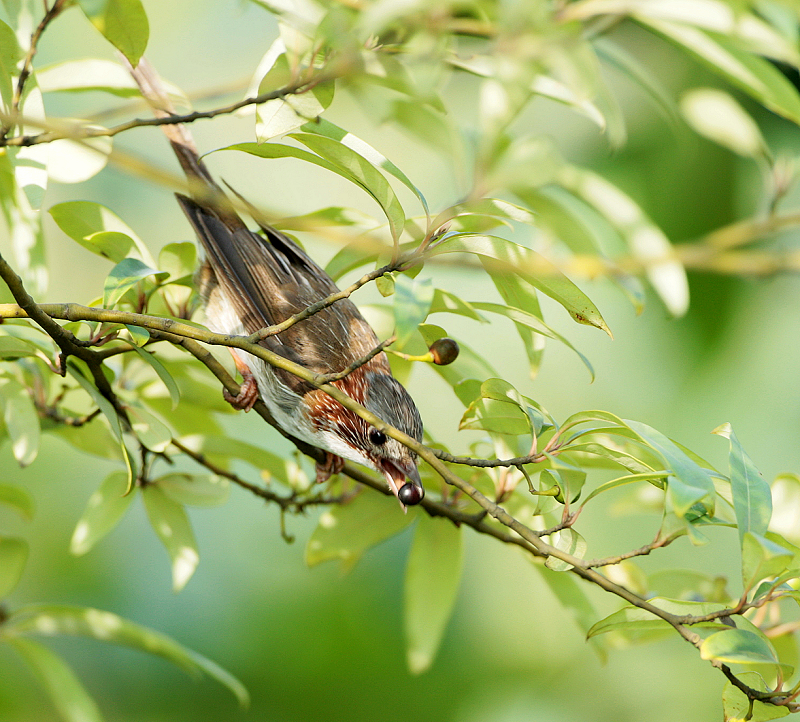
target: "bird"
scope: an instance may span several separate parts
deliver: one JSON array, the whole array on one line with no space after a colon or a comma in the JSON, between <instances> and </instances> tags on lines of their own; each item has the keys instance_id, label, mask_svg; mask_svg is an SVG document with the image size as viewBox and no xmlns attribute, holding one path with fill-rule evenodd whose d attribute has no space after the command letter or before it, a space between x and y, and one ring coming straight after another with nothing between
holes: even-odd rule
<instances>
[{"instance_id":1,"label":"bird","mask_svg":"<svg viewBox=\"0 0 800 722\"><path fill-rule=\"evenodd\" d=\"M191 197L177 192L176 198L204 250L206 256L196 276L209 330L225 334L248 335L283 321L339 291L333 280L295 241L253 215L262 233L251 231L201 159L187 126L178 123L161 125L188 179ZM380 472L403 509L421 502L425 494L417 466L417 454L313 385L246 352L232 348L236 366L243 380L237 397L225 392L225 398L236 408L249 410L259 398L265 403L277 426L284 432L323 450L324 458L316 464L316 481L323 482L342 470L345 458ZM317 374L339 374L367 356L379 344L376 334L349 298L343 298L259 343L267 349ZM386 354L382 351L341 378L330 382L386 423L420 442L424 431L420 414L408 391L393 377ZM130 72L157 118L176 114L155 70L143 57Z\"/></svg>"}]
</instances>

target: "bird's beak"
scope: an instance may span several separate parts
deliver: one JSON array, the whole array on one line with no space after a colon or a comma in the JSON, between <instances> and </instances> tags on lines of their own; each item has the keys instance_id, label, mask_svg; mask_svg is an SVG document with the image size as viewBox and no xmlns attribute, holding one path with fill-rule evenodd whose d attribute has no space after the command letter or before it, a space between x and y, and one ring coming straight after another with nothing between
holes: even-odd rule
<instances>
[{"instance_id":1,"label":"bird's beak","mask_svg":"<svg viewBox=\"0 0 800 722\"><path fill-rule=\"evenodd\" d=\"M404 481L407 479L417 492L417 499L416 503L424 497L424 490L416 464L412 460L406 463L383 460L381 463L381 469L387 481L389 487L397 498L404 512L407 511L406 503L401 499L400 490L404 485Z\"/></svg>"}]
</instances>

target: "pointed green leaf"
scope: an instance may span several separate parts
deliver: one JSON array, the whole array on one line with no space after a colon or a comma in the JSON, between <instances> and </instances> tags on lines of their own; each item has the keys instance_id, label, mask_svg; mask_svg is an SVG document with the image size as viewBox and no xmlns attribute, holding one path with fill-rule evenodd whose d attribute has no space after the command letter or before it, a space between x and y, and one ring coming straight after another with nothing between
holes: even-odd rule
<instances>
[{"instance_id":1,"label":"pointed green leaf","mask_svg":"<svg viewBox=\"0 0 800 722\"><path fill-rule=\"evenodd\" d=\"M346 504L336 506L321 515L317 526L309 539L305 552L305 561L310 566L314 566L322 562L336 559L341 562L343 570L349 571L367 550L405 529L417 516L416 508L409 508L405 514L400 510L395 500L386 498L384 495L364 492Z\"/></svg>"},{"instance_id":2,"label":"pointed green leaf","mask_svg":"<svg viewBox=\"0 0 800 722\"><path fill-rule=\"evenodd\" d=\"M26 661L42 684L65 722L102 722L103 719L96 704L73 671L59 656L43 645L33 640L17 637L9 637L8 641Z\"/></svg>"},{"instance_id":3,"label":"pointed green leaf","mask_svg":"<svg viewBox=\"0 0 800 722\"><path fill-rule=\"evenodd\" d=\"M133 238L124 233L117 231L100 231L89 235L78 241L82 246L95 253L110 260L116 264L128 257L131 250L135 244Z\"/></svg>"},{"instance_id":4,"label":"pointed green leaf","mask_svg":"<svg viewBox=\"0 0 800 722\"><path fill-rule=\"evenodd\" d=\"M397 166L364 141L351 133L323 118L319 118L314 122L305 124L302 129L306 132L321 135L339 142L365 158L373 165L384 170L398 179L417 197L426 213L428 212L427 202L421 192Z\"/></svg>"},{"instance_id":5,"label":"pointed green leaf","mask_svg":"<svg viewBox=\"0 0 800 722\"><path fill-rule=\"evenodd\" d=\"M242 706L247 706L250 697L243 685L229 673L210 660L196 652L181 645L168 636L107 611L68 605L29 605L13 612L8 621L8 629L14 633L82 636L135 649L161 657L192 674L203 673L227 687L236 697Z\"/></svg>"},{"instance_id":6,"label":"pointed green leaf","mask_svg":"<svg viewBox=\"0 0 800 722\"><path fill-rule=\"evenodd\" d=\"M700 648L701 657L706 660L711 660L728 663L756 665L763 664L777 667L779 663L775 651L767 641L753 632L745 629L727 629L713 634L704 640Z\"/></svg>"},{"instance_id":7,"label":"pointed green leaf","mask_svg":"<svg viewBox=\"0 0 800 722\"><path fill-rule=\"evenodd\" d=\"M138 283L151 276L155 276L157 280L163 280L166 274L148 266L138 259L126 258L116 264L107 277L104 286L104 296L103 305L112 309L127 291L135 287Z\"/></svg>"},{"instance_id":8,"label":"pointed green leaf","mask_svg":"<svg viewBox=\"0 0 800 722\"><path fill-rule=\"evenodd\" d=\"M331 103L333 99L335 86L333 80L316 84L309 91L297 94L290 93L282 97L270 100L257 106L256 111L256 136L261 143L301 127L309 121L317 118ZM258 95L289 85L297 71L291 68L285 52L278 52L272 66L261 80L258 89ZM282 39L278 39L270 50L271 53L284 47Z\"/></svg>"},{"instance_id":9,"label":"pointed green leaf","mask_svg":"<svg viewBox=\"0 0 800 722\"><path fill-rule=\"evenodd\" d=\"M0 406L2 410L5 427L12 444L12 450L14 457L21 466L26 466L33 462L38 453L40 438L40 421L31 397L25 388L14 378L7 376L0 376Z\"/></svg>"},{"instance_id":10,"label":"pointed green leaf","mask_svg":"<svg viewBox=\"0 0 800 722\"><path fill-rule=\"evenodd\" d=\"M714 433L729 439L730 443L729 463L731 484L734 508L736 515L740 541L743 545L744 536L748 531L760 536L766 534L772 514L772 494L769 486L744 450L729 423L714 429Z\"/></svg>"},{"instance_id":11,"label":"pointed green leaf","mask_svg":"<svg viewBox=\"0 0 800 722\"><path fill-rule=\"evenodd\" d=\"M616 230L626 243L635 259L641 264L650 282L666 307L675 317L685 314L689 301L689 289L685 271L666 235L644 212L630 196L601 176L585 169L572 166L563 166L558 179L561 185L590 206Z\"/></svg>"},{"instance_id":12,"label":"pointed green leaf","mask_svg":"<svg viewBox=\"0 0 800 722\"><path fill-rule=\"evenodd\" d=\"M14 537L0 536L0 600L5 599L15 588L23 572L27 561L29 549L28 545L24 540Z\"/></svg>"},{"instance_id":13,"label":"pointed green leaf","mask_svg":"<svg viewBox=\"0 0 800 722\"><path fill-rule=\"evenodd\" d=\"M142 494L150 523L166 548L172 563L173 591L178 592L183 588L192 576L199 562L199 556L195 539L188 517L183 507L168 497L157 485L149 484L143 488Z\"/></svg>"},{"instance_id":14,"label":"pointed green leaf","mask_svg":"<svg viewBox=\"0 0 800 722\"><path fill-rule=\"evenodd\" d=\"M784 572L791 563L794 557L794 552L760 535L747 531L742 537L742 576L745 590L750 590L761 579L774 577Z\"/></svg>"},{"instance_id":15,"label":"pointed green leaf","mask_svg":"<svg viewBox=\"0 0 800 722\"><path fill-rule=\"evenodd\" d=\"M135 493L127 493L128 487L128 476L126 472L116 471L107 476L96 491L90 496L86 508L80 518L73 533L70 543L70 550L73 555L80 555L85 554L100 540L115 528L124 515L136 495Z\"/></svg>"},{"instance_id":16,"label":"pointed green leaf","mask_svg":"<svg viewBox=\"0 0 800 722\"><path fill-rule=\"evenodd\" d=\"M337 174L360 187L372 196L384 210L389 220L392 233L398 237L403 228L404 213L388 183L379 172L364 159L352 160L357 155L345 147L321 136L300 133L296 135L311 139L310 143L317 146L335 144L338 148L325 148L340 159L339 163L329 161L326 157L321 157L302 149L275 143L239 143L213 151L237 150L264 158L296 158L319 166ZM363 180L371 181L376 188L370 188ZM351 166L346 163L347 158L354 161Z\"/></svg>"},{"instance_id":17,"label":"pointed green leaf","mask_svg":"<svg viewBox=\"0 0 800 722\"><path fill-rule=\"evenodd\" d=\"M131 228L109 209L98 203L87 201L69 201L52 206L49 210L50 215L62 231L71 238L91 251L96 253L96 245L88 240L97 233L104 232L116 232L130 238L135 246L140 257L148 266L155 266L154 261L148 249Z\"/></svg>"},{"instance_id":18,"label":"pointed green leaf","mask_svg":"<svg viewBox=\"0 0 800 722\"><path fill-rule=\"evenodd\" d=\"M486 322L486 319L479 314L474 308L473 305L463 300L454 294L436 287L430 309L428 314L439 313L450 313L463 316L481 322Z\"/></svg>"},{"instance_id":19,"label":"pointed green leaf","mask_svg":"<svg viewBox=\"0 0 800 722\"><path fill-rule=\"evenodd\" d=\"M398 239L403 229L405 221L405 213L391 186L381 172L368 159L341 142L330 137L305 133L293 133L291 136L331 163L364 188L381 207L386 215L393 238Z\"/></svg>"},{"instance_id":20,"label":"pointed green leaf","mask_svg":"<svg viewBox=\"0 0 800 722\"><path fill-rule=\"evenodd\" d=\"M668 469L663 471L656 471L632 474L620 477L601 484L592 491L582 502L582 506L598 495L608 490L640 481L653 481L654 479L665 478L669 476L671 472Z\"/></svg>"},{"instance_id":21,"label":"pointed green leaf","mask_svg":"<svg viewBox=\"0 0 800 722\"><path fill-rule=\"evenodd\" d=\"M565 528L549 536L549 543L555 548L572 556L582 559L586 552L587 548L587 543L580 534L571 528ZM573 565L554 556L549 556L545 562L545 566L554 571L567 571L573 568Z\"/></svg>"},{"instance_id":22,"label":"pointed green leaf","mask_svg":"<svg viewBox=\"0 0 800 722\"><path fill-rule=\"evenodd\" d=\"M0 336L0 359L5 360L12 360L27 356L33 356L37 354L38 348L33 344L23 339L16 338L9 336Z\"/></svg>"},{"instance_id":23,"label":"pointed green leaf","mask_svg":"<svg viewBox=\"0 0 800 722\"><path fill-rule=\"evenodd\" d=\"M588 297L571 281L548 260L533 250L496 236L458 234L438 242L431 251L431 255L438 255L446 253L470 253L494 260L499 264L495 272L505 271L518 274L541 292L555 300L565 308L576 322L594 326L611 334L599 311Z\"/></svg>"},{"instance_id":24,"label":"pointed green leaf","mask_svg":"<svg viewBox=\"0 0 800 722\"><path fill-rule=\"evenodd\" d=\"M615 612L593 625L586 636L590 637L615 631L621 631L626 633L636 633L672 630L671 625L666 621L646 610L637 607L629 606ZM718 611L726 607L720 603L699 602L668 599L655 597L648 600L651 604L664 611L677 615L703 615ZM702 627L726 627L721 621L702 623Z\"/></svg>"},{"instance_id":25,"label":"pointed green leaf","mask_svg":"<svg viewBox=\"0 0 800 722\"><path fill-rule=\"evenodd\" d=\"M87 58L52 64L37 70L37 81L43 92L72 91L100 91L123 97L133 97L141 94L129 72L120 63L101 59Z\"/></svg>"},{"instance_id":26,"label":"pointed green leaf","mask_svg":"<svg viewBox=\"0 0 800 722\"><path fill-rule=\"evenodd\" d=\"M800 96L792 84L776 67L760 56L737 47L731 39L721 34L705 31L700 28L664 20L639 16L637 20L663 37L685 49L712 70L743 90L765 107L795 123L800 125Z\"/></svg>"},{"instance_id":27,"label":"pointed green leaf","mask_svg":"<svg viewBox=\"0 0 800 722\"><path fill-rule=\"evenodd\" d=\"M135 68L146 48L149 35L149 23L141 0L78 0L79 5L86 16L112 45L124 55Z\"/></svg>"},{"instance_id":28,"label":"pointed green leaf","mask_svg":"<svg viewBox=\"0 0 800 722\"><path fill-rule=\"evenodd\" d=\"M159 252L158 261L159 269L169 274L168 278L170 283L182 282L192 286L192 279L197 266L197 248L194 243L186 242L174 242L165 245Z\"/></svg>"},{"instance_id":29,"label":"pointed green leaf","mask_svg":"<svg viewBox=\"0 0 800 722\"><path fill-rule=\"evenodd\" d=\"M696 132L714 142L744 157L759 158L769 158L769 152L766 143L756 122L730 94L714 88L694 88L684 93L681 98L680 105L683 116Z\"/></svg>"},{"instance_id":30,"label":"pointed green leaf","mask_svg":"<svg viewBox=\"0 0 800 722\"><path fill-rule=\"evenodd\" d=\"M461 578L463 554L461 530L448 519L421 514L418 522L408 560L405 579L404 614L407 645L407 663L412 674L418 674L428 669L432 663L439 648L444 631L453 609Z\"/></svg>"},{"instance_id":31,"label":"pointed green leaf","mask_svg":"<svg viewBox=\"0 0 800 722\"><path fill-rule=\"evenodd\" d=\"M168 391L172 404L173 410L177 407L180 400L180 391L175 379L156 355L136 345L132 346L137 355L145 361L156 373L164 384Z\"/></svg>"},{"instance_id":32,"label":"pointed green leaf","mask_svg":"<svg viewBox=\"0 0 800 722\"><path fill-rule=\"evenodd\" d=\"M13 81L18 75L17 63L22 59L23 55L13 29L4 22L0 21L0 97L3 107L7 112L11 109L13 94Z\"/></svg>"},{"instance_id":33,"label":"pointed green leaf","mask_svg":"<svg viewBox=\"0 0 800 722\"><path fill-rule=\"evenodd\" d=\"M495 399L479 398L470 403L463 415L459 425L459 429L480 429L495 433L514 435L531 434L531 422L528 416L520 409L518 405L509 401L500 401Z\"/></svg>"},{"instance_id":34,"label":"pointed green leaf","mask_svg":"<svg viewBox=\"0 0 800 722\"><path fill-rule=\"evenodd\" d=\"M641 423L627 420L625 423L663 458L666 467L670 469L674 475L668 479L668 496L671 501L673 509L678 516L684 516L695 503L702 501L711 514L713 512L716 493L712 477L708 470L702 468L669 439L659 432Z\"/></svg>"},{"instance_id":35,"label":"pointed green leaf","mask_svg":"<svg viewBox=\"0 0 800 722\"><path fill-rule=\"evenodd\" d=\"M728 722L765 722L787 716L790 712L786 706L778 706L756 700L752 701L737 687L730 682L725 685L722 697L724 720ZM737 673L736 677L750 687L761 692L770 692L762 676L753 670Z\"/></svg>"},{"instance_id":36,"label":"pointed green leaf","mask_svg":"<svg viewBox=\"0 0 800 722\"><path fill-rule=\"evenodd\" d=\"M565 345L579 357L589 371L592 382L594 378L594 370L587 357L572 345L570 341L547 325L538 317L520 309L489 302L472 302L472 306L476 309L504 316L514 322L517 327L522 326L532 330L537 334L557 340Z\"/></svg>"}]
</instances>

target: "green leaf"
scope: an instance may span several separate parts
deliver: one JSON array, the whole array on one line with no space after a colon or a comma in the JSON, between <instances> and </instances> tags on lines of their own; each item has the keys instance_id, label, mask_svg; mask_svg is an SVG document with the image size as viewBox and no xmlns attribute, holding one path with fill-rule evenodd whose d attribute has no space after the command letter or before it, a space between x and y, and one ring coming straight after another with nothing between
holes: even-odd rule
<instances>
[{"instance_id":1,"label":"green leaf","mask_svg":"<svg viewBox=\"0 0 800 722\"><path fill-rule=\"evenodd\" d=\"M8 506L15 510L23 518L28 521L32 520L34 511L34 505L30 496L21 488L7 484L0 483L0 504Z\"/></svg>"},{"instance_id":2,"label":"green leaf","mask_svg":"<svg viewBox=\"0 0 800 722\"><path fill-rule=\"evenodd\" d=\"M433 299L430 306L429 315L435 313L450 313L463 316L481 322L486 322L486 319L482 316L474 309L473 305L463 300L454 294L444 290L437 288L434 291Z\"/></svg>"},{"instance_id":3,"label":"green leaf","mask_svg":"<svg viewBox=\"0 0 800 722\"><path fill-rule=\"evenodd\" d=\"M128 257L131 250L135 244L133 238L124 233L117 231L100 231L89 235L78 241L81 245L94 253L110 260L116 264Z\"/></svg>"},{"instance_id":4,"label":"green leaf","mask_svg":"<svg viewBox=\"0 0 800 722\"><path fill-rule=\"evenodd\" d=\"M769 643L763 638L751 631L743 629L728 629L714 633L704 640L700 648L701 659L712 660L728 664L768 665L778 667L779 663L776 653Z\"/></svg>"},{"instance_id":5,"label":"green leaf","mask_svg":"<svg viewBox=\"0 0 800 722\"><path fill-rule=\"evenodd\" d=\"M314 85L308 92L296 94L289 93L282 97L270 100L257 106L256 111L256 136L261 143L277 136L285 134L302 126L310 120L317 118L333 101L335 85L332 80ZM288 86L298 71L291 68L285 52L279 52L275 58L274 63L262 79L258 88L258 95ZM282 39L277 39L269 52L273 53L285 48Z\"/></svg>"},{"instance_id":6,"label":"green leaf","mask_svg":"<svg viewBox=\"0 0 800 722\"><path fill-rule=\"evenodd\" d=\"M4 109L7 113L11 108L14 88L13 84L14 80L19 74L17 63L24 57L13 29L4 22L0 21L0 96Z\"/></svg>"},{"instance_id":7,"label":"green leaf","mask_svg":"<svg viewBox=\"0 0 800 722\"><path fill-rule=\"evenodd\" d=\"M116 264L107 277L104 286L104 292L103 305L109 308L113 308L126 292L148 277L155 276L157 280L164 280L166 274L148 266L138 259L126 258Z\"/></svg>"},{"instance_id":8,"label":"green leaf","mask_svg":"<svg viewBox=\"0 0 800 722\"><path fill-rule=\"evenodd\" d=\"M305 552L305 561L310 567L329 560L339 560L344 571L349 571L367 550L405 529L417 516L416 508L409 508L405 515L398 507L396 501L375 493L362 493L348 503L334 507L321 515L317 526L309 539Z\"/></svg>"},{"instance_id":9,"label":"green leaf","mask_svg":"<svg viewBox=\"0 0 800 722\"><path fill-rule=\"evenodd\" d=\"M195 539L188 517L183 507L168 497L157 485L149 484L143 488L142 493L148 517L152 526L164 545L170 557L172 564L173 591L178 592L184 587L193 574L199 562L199 556Z\"/></svg>"},{"instance_id":10,"label":"green leaf","mask_svg":"<svg viewBox=\"0 0 800 722\"><path fill-rule=\"evenodd\" d=\"M730 443L729 463L731 484L734 508L736 514L740 543L743 544L745 533L751 532L762 537L766 534L772 514L772 494L769 486L742 447L730 425L726 423L715 429L714 433L729 439Z\"/></svg>"},{"instance_id":11,"label":"green leaf","mask_svg":"<svg viewBox=\"0 0 800 722\"><path fill-rule=\"evenodd\" d=\"M148 343L151 339L149 332L146 329L128 324L125 324L125 327L128 331L131 337L132 345L138 348L143 346Z\"/></svg>"},{"instance_id":12,"label":"green leaf","mask_svg":"<svg viewBox=\"0 0 800 722\"><path fill-rule=\"evenodd\" d=\"M133 432L144 447L156 453L165 452L172 439L172 432L161 420L141 405L137 404L131 404L126 408Z\"/></svg>"},{"instance_id":13,"label":"green leaf","mask_svg":"<svg viewBox=\"0 0 800 722\"><path fill-rule=\"evenodd\" d=\"M729 93L713 88L695 88L684 93L681 98L680 105L683 116L696 132L714 142L744 157L765 158L769 156L767 145L755 121Z\"/></svg>"},{"instance_id":14,"label":"green leaf","mask_svg":"<svg viewBox=\"0 0 800 722\"><path fill-rule=\"evenodd\" d=\"M800 97L791 83L768 61L752 53L739 49L729 38L717 33L704 31L699 28L658 19L638 16L637 21L686 50L712 70L743 90L765 107L795 123L800 125Z\"/></svg>"},{"instance_id":15,"label":"green leaf","mask_svg":"<svg viewBox=\"0 0 800 722\"><path fill-rule=\"evenodd\" d=\"M472 302L472 306L476 309L504 316L514 322L517 327L523 326L542 336L549 337L562 343L576 354L581 360L589 371L592 382L594 378L594 370L587 357L575 347L563 336L552 329L538 317L520 309L488 302Z\"/></svg>"},{"instance_id":16,"label":"green leaf","mask_svg":"<svg viewBox=\"0 0 800 722\"><path fill-rule=\"evenodd\" d=\"M68 236L91 251L96 252L96 244L90 240L96 233L114 231L130 238L135 246L141 259L148 265L154 266L155 262L146 246L137 236L134 231L109 209L100 204L88 201L69 201L52 206L49 210L50 215L62 231Z\"/></svg>"},{"instance_id":17,"label":"green leaf","mask_svg":"<svg viewBox=\"0 0 800 722\"><path fill-rule=\"evenodd\" d=\"M374 148L361 139L327 120L319 118L314 122L305 124L302 129L306 132L321 135L339 142L367 160L374 166L382 169L402 182L419 200L426 214L428 213L428 205L422 193L398 167L381 154Z\"/></svg>"},{"instance_id":18,"label":"green leaf","mask_svg":"<svg viewBox=\"0 0 800 722\"><path fill-rule=\"evenodd\" d=\"M394 310L397 340L395 346L398 350L402 350L417 330L418 325L426 319L430 309L434 294L434 290L430 279L423 280L413 279L403 274L398 274L395 279Z\"/></svg>"},{"instance_id":19,"label":"green leaf","mask_svg":"<svg viewBox=\"0 0 800 722\"><path fill-rule=\"evenodd\" d=\"M139 357L147 363L153 369L164 384L168 391L172 404L173 410L177 407L180 400L180 390L174 378L164 365L155 354L141 348L137 345L132 346Z\"/></svg>"},{"instance_id":20,"label":"green leaf","mask_svg":"<svg viewBox=\"0 0 800 722\"><path fill-rule=\"evenodd\" d=\"M63 635L82 636L139 650L162 658L192 674L203 673L227 687L243 707L249 703L249 695L241 683L217 664L196 652L185 647L164 634L138 624L107 611L68 605L29 605L13 612L7 622L9 630L15 633L36 633L50 636Z\"/></svg>"},{"instance_id":21,"label":"green leaf","mask_svg":"<svg viewBox=\"0 0 800 722\"><path fill-rule=\"evenodd\" d=\"M487 268L495 286L508 307L516 308L538 319L544 324L543 317L536 290L532 285L518 276L506 273L492 274L491 269ZM535 378L538 373L545 347L544 334L534 334L533 329L527 324L515 320L514 324L528 358L531 378Z\"/></svg>"},{"instance_id":22,"label":"green leaf","mask_svg":"<svg viewBox=\"0 0 800 722\"><path fill-rule=\"evenodd\" d=\"M668 479L668 497L676 514L680 517L685 516L693 505L702 501L710 513L713 513L716 492L711 474L707 470L702 468L686 454L673 442L659 432L641 423L627 420L626 424L630 428L663 458L665 464L672 472L673 476Z\"/></svg>"},{"instance_id":23,"label":"green leaf","mask_svg":"<svg viewBox=\"0 0 800 722\"><path fill-rule=\"evenodd\" d=\"M0 183L5 186L0 193L0 203L7 226L6 237L10 240L16 260L15 270L25 282L27 290L37 297L46 291L49 278L49 273L45 255L45 241L40 206L43 201L47 185L46 158L50 151L44 147L32 148L5 148L0 158ZM40 93L34 86L21 111L23 116L40 123L46 123ZM24 130L31 133L39 132L41 125L34 127L26 126Z\"/></svg>"},{"instance_id":24,"label":"green leaf","mask_svg":"<svg viewBox=\"0 0 800 722\"><path fill-rule=\"evenodd\" d=\"M27 390L15 379L8 376L0 376L0 404L6 429L12 444L12 452L19 465L24 467L33 462L37 455L40 441L40 421L32 399Z\"/></svg>"},{"instance_id":25,"label":"green leaf","mask_svg":"<svg viewBox=\"0 0 800 722\"><path fill-rule=\"evenodd\" d=\"M190 286L194 285L192 279L197 266L197 246L190 242L174 242L165 245L159 252L158 263L158 268L167 273L170 283L182 283Z\"/></svg>"},{"instance_id":26,"label":"green leaf","mask_svg":"<svg viewBox=\"0 0 800 722\"><path fill-rule=\"evenodd\" d=\"M438 255L446 253L471 253L499 262L498 272L502 269L519 275L544 294L554 299L564 307L576 322L594 326L610 334L609 330L598 310L588 297L547 259L530 249L499 237L483 235L455 235L446 238L434 246L430 255Z\"/></svg>"},{"instance_id":27,"label":"green leaf","mask_svg":"<svg viewBox=\"0 0 800 722\"><path fill-rule=\"evenodd\" d=\"M778 706L758 701L752 701L740 690L729 681L725 686L722 697L724 718L725 722L765 722L787 716L790 712L787 706ZM770 692L762 676L753 670L737 673L737 678L753 689L763 692Z\"/></svg>"},{"instance_id":28,"label":"green leaf","mask_svg":"<svg viewBox=\"0 0 800 722\"><path fill-rule=\"evenodd\" d=\"M15 588L23 572L27 561L29 549L28 545L24 540L14 537L0 536L0 600L5 599Z\"/></svg>"},{"instance_id":29,"label":"green leaf","mask_svg":"<svg viewBox=\"0 0 800 722\"><path fill-rule=\"evenodd\" d=\"M230 485L227 479L211 474L199 475L201 474L175 473L165 475L153 480L160 490L171 499L179 504L200 507L212 507L219 506L227 502L230 494Z\"/></svg>"},{"instance_id":30,"label":"green leaf","mask_svg":"<svg viewBox=\"0 0 800 722\"><path fill-rule=\"evenodd\" d=\"M389 222L389 226L394 240L399 238L405 223L405 213L391 186L383 175L372 163L359 153L350 148L342 142L329 137L306 132L307 133L293 133L291 136L334 165L340 174L353 180L367 191L382 208Z\"/></svg>"},{"instance_id":31,"label":"green leaf","mask_svg":"<svg viewBox=\"0 0 800 722\"><path fill-rule=\"evenodd\" d=\"M646 610L632 606L628 606L595 623L586 635L590 637L615 631L619 631L629 634L649 633L655 631L667 631L673 629L669 623ZM726 607L723 603L715 603L677 600L655 597L647 600L652 604L663 611L680 616L687 615L703 615L718 611ZM727 627L721 621L703 623L697 626L714 628Z\"/></svg>"},{"instance_id":32,"label":"green leaf","mask_svg":"<svg viewBox=\"0 0 800 722\"><path fill-rule=\"evenodd\" d=\"M651 482L655 479L668 477L672 473L668 470L662 471L652 471L627 475L602 483L591 492L582 502L582 506L601 493L609 490L640 481L646 481Z\"/></svg>"},{"instance_id":33,"label":"green leaf","mask_svg":"<svg viewBox=\"0 0 800 722\"><path fill-rule=\"evenodd\" d=\"M375 168L362 158L359 163L365 167L352 169L359 175L351 174L351 168L343 163L336 163L302 149L275 143L239 143L219 149L213 152L232 150L244 152L264 158L296 158L319 166L337 174L360 187L372 196L381 206L389 219L392 232L399 234L403 230L404 213L388 183ZM357 155L344 146L319 136L301 133L296 135L311 139L310 143L320 146L333 144L337 149L328 149L335 155L344 158L348 153L351 157ZM372 190L359 176L366 177L375 184L376 189ZM359 165L355 160L354 165Z\"/></svg>"},{"instance_id":34,"label":"green leaf","mask_svg":"<svg viewBox=\"0 0 800 722\"><path fill-rule=\"evenodd\" d=\"M774 577L782 573L792 562L794 555L792 551L778 544L763 536L747 531L742 538L742 571L744 590L750 590L761 579Z\"/></svg>"},{"instance_id":35,"label":"green leaf","mask_svg":"<svg viewBox=\"0 0 800 722\"><path fill-rule=\"evenodd\" d=\"M561 185L589 205L616 230L625 241L635 259L642 264L652 286L672 315L681 316L687 311L689 300L689 289L685 271L664 232L651 221L635 201L616 186L597 174L582 168L564 166L559 174L558 180Z\"/></svg>"},{"instance_id":36,"label":"green leaf","mask_svg":"<svg viewBox=\"0 0 800 722\"><path fill-rule=\"evenodd\" d=\"M9 636L7 640L25 660L45 688L62 718L68 722L102 722L103 719L97 705L70 667L58 656L45 646L33 640Z\"/></svg>"},{"instance_id":37,"label":"green leaf","mask_svg":"<svg viewBox=\"0 0 800 722\"><path fill-rule=\"evenodd\" d=\"M120 471L115 471L110 474L90 497L86 507L77 524L70 541L70 550L73 555L80 555L85 554L99 541L115 528L124 515L137 493L128 493L128 473Z\"/></svg>"},{"instance_id":38,"label":"green leaf","mask_svg":"<svg viewBox=\"0 0 800 722\"><path fill-rule=\"evenodd\" d=\"M420 514L406 568L404 600L405 631L407 643L407 663L412 674L422 673L431 666L439 647L456 599L462 573L463 551L461 530L448 519Z\"/></svg>"},{"instance_id":39,"label":"green leaf","mask_svg":"<svg viewBox=\"0 0 800 722\"><path fill-rule=\"evenodd\" d=\"M26 340L8 336L0 336L0 359L5 360L12 360L27 356L35 356L39 349L34 345Z\"/></svg>"},{"instance_id":40,"label":"green leaf","mask_svg":"<svg viewBox=\"0 0 800 722\"><path fill-rule=\"evenodd\" d=\"M149 35L149 23L141 0L78 0L79 5L86 16L108 41L127 58L135 68L146 48Z\"/></svg>"},{"instance_id":41,"label":"green leaf","mask_svg":"<svg viewBox=\"0 0 800 722\"><path fill-rule=\"evenodd\" d=\"M550 545L561 551L580 559L585 555L587 548L587 544L583 537L572 528L565 528L549 536L549 541ZM545 562L545 566L554 571L567 571L573 568L573 565L554 556L549 556Z\"/></svg>"},{"instance_id":42,"label":"green leaf","mask_svg":"<svg viewBox=\"0 0 800 722\"><path fill-rule=\"evenodd\" d=\"M616 68L637 84L644 92L661 114L673 127L677 127L679 119L674 100L661 81L653 75L647 65L629 53L619 44L602 35L592 40L592 45L600 58Z\"/></svg>"},{"instance_id":43,"label":"green leaf","mask_svg":"<svg viewBox=\"0 0 800 722\"><path fill-rule=\"evenodd\" d=\"M495 433L514 435L531 434L531 422L528 416L513 402L481 397L471 402L464 413L459 425L459 429L480 429Z\"/></svg>"}]
</instances>

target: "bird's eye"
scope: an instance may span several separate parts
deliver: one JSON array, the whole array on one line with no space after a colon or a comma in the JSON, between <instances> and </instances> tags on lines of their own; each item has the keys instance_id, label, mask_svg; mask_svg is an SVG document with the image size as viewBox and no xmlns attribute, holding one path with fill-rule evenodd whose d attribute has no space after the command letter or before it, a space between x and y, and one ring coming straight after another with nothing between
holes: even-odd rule
<instances>
[{"instance_id":1,"label":"bird's eye","mask_svg":"<svg viewBox=\"0 0 800 722\"><path fill-rule=\"evenodd\" d=\"M372 429L369 433L369 439L372 444L376 446L381 446L387 441L387 437L384 432L377 429Z\"/></svg>"}]
</instances>

